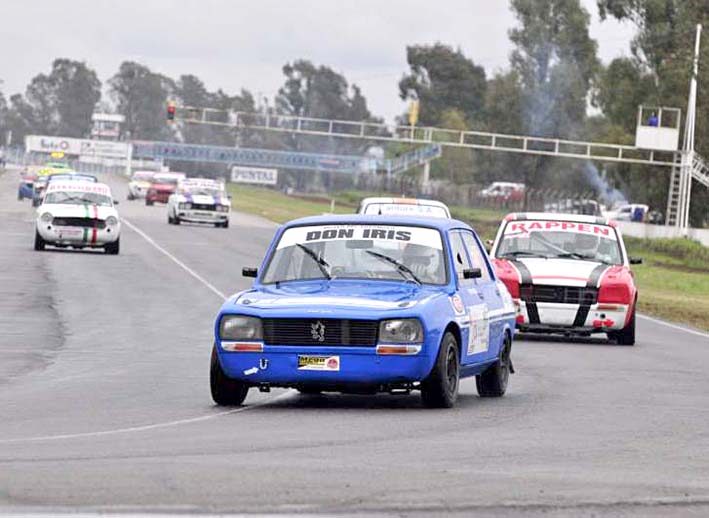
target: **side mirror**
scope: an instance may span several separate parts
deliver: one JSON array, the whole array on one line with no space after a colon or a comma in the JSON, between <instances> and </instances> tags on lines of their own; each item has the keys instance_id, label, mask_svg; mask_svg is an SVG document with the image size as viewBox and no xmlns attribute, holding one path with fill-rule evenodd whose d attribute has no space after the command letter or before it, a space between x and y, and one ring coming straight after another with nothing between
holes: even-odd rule
<instances>
[{"instance_id":1,"label":"side mirror","mask_svg":"<svg viewBox=\"0 0 709 518\"><path fill-rule=\"evenodd\" d=\"M249 277L256 278L258 273L258 269L256 268L249 267L246 267L242 268L242 276L245 277Z\"/></svg>"},{"instance_id":2,"label":"side mirror","mask_svg":"<svg viewBox=\"0 0 709 518\"><path fill-rule=\"evenodd\" d=\"M481 278L482 276L482 272L480 268L473 268L469 269L464 269L463 271L463 275L464 279L470 279Z\"/></svg>"},{"instance_id":3,"label":"side mirror","mask_svg":"<svg viewBox=\"0 0 709 518\"><path fill-rule=\"evenodd\" d=\"M494 242L493 240L487 239L489 240L485 240L484 244L487 252L490 253Z\"/></svg>"},{"instance_id":4,"label":"side mirror","mask_svg":"<svg viewBox=\"0 0 709 518\"><path fill-rule=\"evenodd\" d=\"M643 259L639 257L633 257L629 258L629 263L632 265L642 264L643 263Z\"/></svg>"}]
</instances>

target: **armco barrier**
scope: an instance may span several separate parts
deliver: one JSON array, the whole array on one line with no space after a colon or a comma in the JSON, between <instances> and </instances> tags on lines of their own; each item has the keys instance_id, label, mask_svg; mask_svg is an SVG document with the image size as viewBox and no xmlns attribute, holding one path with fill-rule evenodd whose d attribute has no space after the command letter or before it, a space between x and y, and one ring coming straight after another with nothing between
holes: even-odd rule
<instances>
[{"instance_id":1,"label":"armco barrier","mask_svg":"<svg viewBox=\"0 0 709 518\"><path fill-rule=\"evenodd\" d=\"M663 238L675 238L682 237L681 230L673 226L655 225L643 223L622 221L617 221L618 225L624 235L640 238L656 239ZM705 229L689 228L687 237L697 241L705 246L709 246L709 229Z\"/></svg>"}]
</instances>

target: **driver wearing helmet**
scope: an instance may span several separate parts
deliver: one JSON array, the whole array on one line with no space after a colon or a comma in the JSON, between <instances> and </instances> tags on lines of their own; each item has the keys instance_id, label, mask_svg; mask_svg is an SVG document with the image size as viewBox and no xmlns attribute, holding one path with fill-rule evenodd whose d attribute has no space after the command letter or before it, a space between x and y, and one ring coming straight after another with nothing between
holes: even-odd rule
<instances>
[{"instance_id":1,"label":"driver wearing helmet","mask_svg":"<svg viewBox=\"0 0 709 518\"><path fill-rule=\"evenodd\" d=\"M579 233L575 235L574 242L574 252L589 258L597 258L600 240L598 236L590 234Z\"/></svg>"}]
</instances>

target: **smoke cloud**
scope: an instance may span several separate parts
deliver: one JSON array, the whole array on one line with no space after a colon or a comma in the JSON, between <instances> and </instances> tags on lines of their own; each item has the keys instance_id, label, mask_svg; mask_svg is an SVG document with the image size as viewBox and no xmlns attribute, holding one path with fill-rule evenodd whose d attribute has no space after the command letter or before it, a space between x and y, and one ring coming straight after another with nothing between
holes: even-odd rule
<instances>
[{"instance_id":1,"label":"smoke cloud","mask_svg":"<svg viewBox=\"0 0 709 518\"><path fill-rule=\"evenodd\" d=\"M585 162L583 171L585 179L593 188L596 192L601 202L609 206L628 203L626 196L618 189L611 186L605 178L605 175L601 175L593 163Z\"/></svg>"}]
</instances>

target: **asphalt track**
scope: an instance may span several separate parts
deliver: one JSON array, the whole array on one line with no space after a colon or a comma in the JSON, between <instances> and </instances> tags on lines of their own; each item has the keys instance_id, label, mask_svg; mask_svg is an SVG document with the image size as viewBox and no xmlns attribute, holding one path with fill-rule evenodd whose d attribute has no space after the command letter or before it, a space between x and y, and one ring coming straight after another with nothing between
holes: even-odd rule
<instances>
[{"instance_id":1,"label":"asphalt track","mask_svg":"<svg viewBox=\"0 0 709 518\"><path fill-rule=\"evenodd\" d=\"M239 275L243 266L257 266L275 227L265 220L234 213L230 229L167 224L165 207L125 201L125 183L111 180L125 221L119 257L90 252L33 251L33 208L16 200L17 174L10 171L0 175L0 512L311 513L431 516L447 513L462 516L708 516L709 508L709 336L647 319L638 320L638 345L624 348L598 340L573 341L528 339L515 341L513 355L517 369L505 398L483 400L476 396L474 381L464 380L457 409L423 410L417 396L302 396L292 391L250 392L244 408L225 409L214 406L208 392L208 368L213 318L223 297L250 284Z\"/></svg>"}]
</instances>

